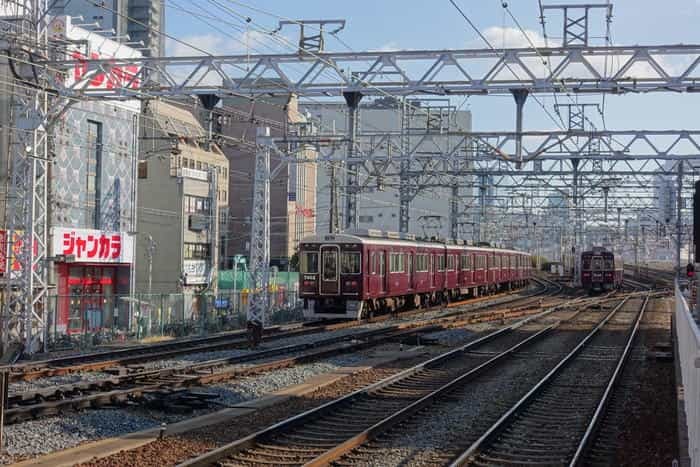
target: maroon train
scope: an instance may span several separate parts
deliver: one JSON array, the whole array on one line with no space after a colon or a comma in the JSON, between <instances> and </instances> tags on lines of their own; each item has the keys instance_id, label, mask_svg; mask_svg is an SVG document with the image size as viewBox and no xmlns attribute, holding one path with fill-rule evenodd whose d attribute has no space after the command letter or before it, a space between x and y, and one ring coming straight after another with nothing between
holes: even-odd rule
<instances>
[{"instance_id":1,"label":"maroon train","mask_svg":"<svg viewBox=\"0 0 700 467\"><path fill-rule=\"evenodd\" d=\"M623 262L621 257L601 247L595 247L590 251L584 251L581 256L581 282L584 289L590 293L598 291L603 291L616 289L621 287L623 280Z\"/></svg>"},{"instance_id":2,"label":"maroon train","mask_svg":"<svg viewBox=\"0 0 700 467\"><path fill-rule=\"evenodd\" d=\"M374 232L362 234L328 234L305 238L300 244L300 295L304 302L304 317L347 318L358 319L378 313L429 305L468 296L473 297L492 292L525 286L531 275L530 255L519 251L422 241L416 241L412 236Z\"/></svg>"}]
</instances>

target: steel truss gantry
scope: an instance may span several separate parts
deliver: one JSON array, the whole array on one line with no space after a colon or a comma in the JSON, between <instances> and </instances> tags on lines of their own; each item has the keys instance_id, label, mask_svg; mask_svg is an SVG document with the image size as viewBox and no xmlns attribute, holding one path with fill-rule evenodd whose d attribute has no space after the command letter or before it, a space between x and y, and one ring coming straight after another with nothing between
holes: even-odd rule
<instances>
[{"instance_id":1,"label":"steel truss gantry","mask_svg":"<svg viewBox=\"0 0 700 467\"><path fill-rule=\"evenodd\" d=\"M9 184L5 202L6 243L3 257L7 262L3 283L2 324L2 351L7 351L11 343L22 343L25 351L31 353L37 350L40 342L46 347L47 307L46 298L48 290L47 277L47 182L49 157L47 131L56 109L50 105L45 74L39 72L30 64L34 57L47 59L48 46L46 8L47 0L26 0L22 1L0 1L0 9L4 14L2 42L10 52L8 61L13 74L11 115L7 122L15 127L10 140L9 163Z\"/></svg>"},{"instance_id":2,"label":"steel truss gantry","mask_svg":"<svg viewBox=\"0 0 700 467\"><path fill-rule=\"evenodd\" d=\"M340 96L348 92L359 92L366 96L431 94L436 95L511 93L515 89L531 93L569 92L582 93L694 92L700 89L700 45L678 45L648 46L585 46L540 48L346 52L333 52L288 54L129 58L128 64L138 66L140 70L133 78L145 84L138 91L129 86L113 89L86 89L84 79L66 90L60 81L60 73L56 78L55 87L75 97L131 97L180 96L184 94L235 94L251 97L275 94L293 94L310 97ZM96 73L110 74L112 67L126 64L126 59L87 60L86 80ZM54 70L69 70L77 64L73 61L48 61L44 64ZM150 77L159 77L158 83L151 81Z\"/></svg>"}]
</instances>

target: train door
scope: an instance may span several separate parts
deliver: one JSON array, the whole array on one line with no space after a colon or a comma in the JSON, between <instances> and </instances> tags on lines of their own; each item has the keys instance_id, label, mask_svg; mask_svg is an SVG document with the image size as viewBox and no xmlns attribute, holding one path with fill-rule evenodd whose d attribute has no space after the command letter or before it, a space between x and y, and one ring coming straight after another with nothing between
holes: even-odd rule
<instances>
[{"instance_id":1,"label":"train door","mask_svg":"<svg viewBox=\"0 0 700 467\"><path fill-rule=\"evenodd\" d=\"M320 293L322 295L339 295L340 291L339 262L339 247L336 245L322 245L320 249L321 253L321 270Z\"/></svg>"},{"instance_id":2,"label":"train door","mask_svg":"<svg viewBox=\"0 0 700 467\"><path fill-rule=\"evenodd\" d=\"M379 251L376 256L378 263L378 267L377 269L379 277L379 289L380 293L386 293L387 289L387 276L386 259L386 255L385 251Z\"/></svg>"},{"instance_id":3,"label":"train door","mask_svg":"<svg viewBox=\"0 0 700 467\"><path fill-rule=\"evenodd\" d=\"M592 281L597 282L602 282L603 280L604 260L602 256L593 256L591 259Z\"/></svg>"}]
</instances>

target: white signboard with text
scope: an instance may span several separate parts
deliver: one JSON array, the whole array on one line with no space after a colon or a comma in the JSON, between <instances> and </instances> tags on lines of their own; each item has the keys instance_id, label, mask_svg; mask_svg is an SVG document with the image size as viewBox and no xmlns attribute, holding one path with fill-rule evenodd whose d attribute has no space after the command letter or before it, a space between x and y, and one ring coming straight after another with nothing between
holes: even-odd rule
<instances>
[{"instance_id":1,"label":"white signboard with text","mask_svg":"<svg viewBox=\"0 0 700 467\"><path fill-rule=\"evenodd\" d=\"M74 257L73 262L88 263L102 263L129 264L133 263L134 253L134 239L125 232L112 232L90 229L61 228L57 227L52 229L52 256L64 255Z\"/></svg>"},{"instance_id":2,"label":"white signboard with text","mask_svg":"<svg viewBox=\"0 0 700 467\"><path fill-rule=\"evenodd\" d=\"M190 285L207 284L208 265L206 260L183 260L183 272L185 284Z\"/></svg>"}]
</instances>

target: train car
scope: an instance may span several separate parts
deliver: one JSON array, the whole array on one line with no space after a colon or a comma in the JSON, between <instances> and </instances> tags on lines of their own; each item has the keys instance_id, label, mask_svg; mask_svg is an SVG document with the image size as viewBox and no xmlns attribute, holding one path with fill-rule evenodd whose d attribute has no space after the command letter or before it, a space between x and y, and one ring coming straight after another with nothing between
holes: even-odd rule
<instances>
[{"instance_id":1,"label":"train car","mask_svg":"<svg viewBox=\"0 0 700 467\"><path fill-rule=\"evenodd\" d=\"M474 297L493 292L521 287L527 284L531 275L529 255L519 251L468 246L456 243L442 243L417 240L412 236L369 231L355 234L328 234L309 237L300 241L300 296L304 302L304 316L310 318L338 318L359 319L383 313L438 304L464 297Z\"/></svg>"},{"instance_id":2,"label":"train car","mask_svg":"<svg viewBox=\"0 0 700 467\"><path fill-rule=\"evenodd\" d=\"M589 293L606 291L621 288L623 279L623 261L621 257L601 247L595 247L590 251L586 251L581 254L581 279L582 287Z\"/></svg>"}]
</instances>

